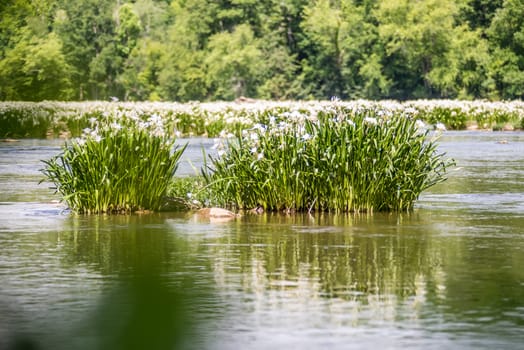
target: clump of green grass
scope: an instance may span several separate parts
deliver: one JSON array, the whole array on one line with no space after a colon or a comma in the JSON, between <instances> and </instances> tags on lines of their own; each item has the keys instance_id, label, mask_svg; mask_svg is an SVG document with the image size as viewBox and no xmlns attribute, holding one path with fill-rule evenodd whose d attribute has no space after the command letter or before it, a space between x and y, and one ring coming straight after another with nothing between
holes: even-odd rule
<instances>
[{"instance_id":1,"label":"clump of green grass","mask_svg":"<svg viewBox=\"0 0 524 350\"><path fill-rule=\"evenodd\" d=\"M211 157L203 172L207 185L224 206L239 209L247 209L261 206L268 211L324 211L339 212L402 211L411 209L422 191L444 180L446 168L453 163L443 159L443 155L437 152L435 140L428 138L428 130L421 130L419 122L401 113L380 116L380 111L368 110L351 110L335 104L324 108L316 113L286 112L270 118L267 124L258 124L253 128L228 140L222 154L217 157Z\"/></svg>"},{"instance_id":2,"label":"clump of green grass","mask_svg":"<svg viewBox=\"0 0 524 350\"><path fill-rule=\"evenodd\" d=\"M73 140L65 144L60 154L44 162L46 166L42 171L48 181L52 182L72 210L82 213L110 213L131 212L141 210L157 210L162 207L168 186L174 175L185 147L175 147L175 140L164 132L162 119L155 115L147 117L121 113L107 116L95 121L91 128L85 129L81 138Z\"/></svg>"}]
</instances>

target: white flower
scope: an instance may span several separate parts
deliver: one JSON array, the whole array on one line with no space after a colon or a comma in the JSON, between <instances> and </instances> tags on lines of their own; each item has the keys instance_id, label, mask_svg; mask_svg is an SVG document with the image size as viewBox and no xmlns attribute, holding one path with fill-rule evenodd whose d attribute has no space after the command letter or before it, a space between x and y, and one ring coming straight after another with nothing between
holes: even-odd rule
<instances>
[{"instance_id":1,"label":"white flower","mask_svg":"<svg viewBox=\"0 0 524 350\"><path fill-rule=\"evenodd\" d=\"M404 113L408 115L414 115L418 114L418 112L415 108L411 107L407 107L404 109Z\"/></svg>"},{"instance_id":2,"label":"white flower","mask_svg":"<svg viewBox=\"0 0 524 350\"><path fill-rule=\"evenodd\" d=\"M438 123L435 125L435 129L438 131L446 131L446 126L442 123Z\"/></svg>"},{"instance_id":3,"label":"white flower","mask_svg":"<svg viewBox=\"0 0 524 350\"><path fill-rule=\"evenodd\" d=\"M287 128L288 126L288 124L286 122L282 121L280 121L278 125L278 128L281 130L283 130Z\"/></svg>"},{"instance_id":4,"label":"white flower","mask_svg":"<svg viewBox=\"0 0 524 350\"><path fill-rule=\"evenodd\" d=\"M76 144L80 145L81 146L85 145L85 141L86 143L85 139L81 138L76 138L78 139L75 139Z\"/></svg>"},{"instance_id":5,"label":"white flower","mask_svg":"<svg viewBox=\"0 0 524 350\"><path fill-rule=\"evenodd\" d=\"M149 121L152 123L162 123L162 119L159 114L154 113L156 114L152 114L149 118Z\"/></svg>"},{"instance_id":6,"label":"white flower","mask_svg":"<svg viewBox=\"0 0 524 350\"><path fill-rule=\"evenodd\" d=\"M258 130L262 132L265 132L266 128L266 126L262 124L258 123L256 123L253 127L253 129Z\"/></svg>"},{"instance_id":7,"label":"white flower","mask_svg":"<svg viewBox=\"0 0 524 350\"><path fill-rule=\"evenodd\" d=\"M97 139L95 138L100 138L100 135L98 133L98 129L94 129L96 130L90 130L90 131L88 135L89 137L93 138Z\"/></svg>"},{"instance_id":8,"label":"white flower","mask_svg":"<svg viewBox=\"0 0 524 350\"><path fill-rule=\"evenodd\" d=\"M250 152L254 154L257 153L257 148L256 147L252 147L250 151L252 151Z\"/></svg>"},{"instance_id":9,"label":"white flower","mask_svg":"<svg viewBox=\"0 0 524 350\"><path fill-rule=\"evenodd\" d=\"M426 125L425 124L422 120L416 120L416 125L417 129L425 129Z\"/></svg>"},{"instance_id":10,"label":"white flower","mask_svg":"<svg viewBox=\"0 0 524 350\"><path fill-rule=\"evenodd\" d=\"M145 122L141 121L138 123L138 127L140 130L144 130L149 128L150 124L149 122Z\"/></svg>"},{"instance_id":11,"label":"white flower","mask_svg":"<svg viewBox=\"0 0 524 350\"><path fill-rule=\"evenodd\" d=\"M110 127L115 130L121 130L122 128L122 127L119 123L115 122L114 122L112 123L111 123Z\"/></svg>"},{"instance_id":12,"label":"white flower","mask_svg":"<svg viewBox=\"0 0 524 350\"><path fill-rule=\"evenodd\" d=\"M264 153L262 152L257 155L257 159L260 160L264 158Z\"/></svg>"},{"instance_id":13,"label":"white flower","mask_svg":"<svg viewBox=\"0 0 524 350\"><path fill-rule=\"evenodd\" d=\"M153 136L159 137L163 137L165 134L164 129L161 127L156 127L152 132Z\"/></svg>"},{"instance_id":14,"label":"white flower","mask_svg":"<svg viewBox=\"0 0 524 350\"><path fill-rule=\"evenodd\" d=\"M302 135L302 139L305 141L306 141L312 138L312 136L310 134L306 133Z\"/></svg>"},{"instance_id":15,"label":"white flower","mask_svg":"<svg viewBox=\"0 0 524 350\"><path fill-rule=\"evenodd\" d=\"M192 198L192 193L190 192L187 193L187 198L190 198L188 199Z\"/></svg>"},{"instance_id":16,"label":"white flower","mask_svg":"<svg viewBox=\"0 0 524 350\"><path fill-rule=\"evenodd\" d=\"M289 118L294 121L301 121L303 120L305 116L298 110L295 109L290 113Z\"/></svg>"},{"instance_id":17,"label":"white flower","mask_svg":"<svg viewBox=\"0 0 524 350\"><path fill-rule=\"evenodd\" d=\"M378 124L378 120L376 118L370 117L366 117L364 120L365 123L371 125L376 125Z\"/></svg>"}]
</instances>

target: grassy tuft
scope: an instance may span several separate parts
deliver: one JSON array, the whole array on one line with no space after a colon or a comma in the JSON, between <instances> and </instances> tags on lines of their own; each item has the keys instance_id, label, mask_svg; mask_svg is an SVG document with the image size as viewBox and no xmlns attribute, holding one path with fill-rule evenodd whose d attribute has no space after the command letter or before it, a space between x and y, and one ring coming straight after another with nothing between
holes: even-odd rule
<instances>
[{"instance_id":1,"label":"grassy tuft","mask_svg":"<svg viewBox=\"0 0 524 350\"><path fill-rule=\"evenodd\" d=\"M146 118L130 114L120 114L117 119L113 114L96 120L90 128L84 129L82 137L66 143L60 154L45 162L46 167L42 170L47 180L55 184L57 190L72 210L82 213L127 213L140 210L158 210L162 207L169 183L174 175L185 147L175 147L174 139L165 134L162 121L156 114Z\"/></svg>"},{"instance_id":2,"label":"grassy tuft","mask_svg":"<svg viewBox=\"0 0 524 350\"><path fill-rule=\"evenodd\" d=\"M428 139L429 131L421 127L422 123L400 112L384 115L380 110L366 109L358 110L346 108L342 105L333 104L313 112L301 111L284 112L268 118L266 124L259 124L225 141L226 145L216 158L211 158L203 173L208 187L222 206L239 209L247 209L260 206L269 211L324 211L339 212L402 211L411 209L422 191L445 179L445 170L453 162L443 160L443 155L437 153L435 140Z\"/></svg>"}]
</instances>

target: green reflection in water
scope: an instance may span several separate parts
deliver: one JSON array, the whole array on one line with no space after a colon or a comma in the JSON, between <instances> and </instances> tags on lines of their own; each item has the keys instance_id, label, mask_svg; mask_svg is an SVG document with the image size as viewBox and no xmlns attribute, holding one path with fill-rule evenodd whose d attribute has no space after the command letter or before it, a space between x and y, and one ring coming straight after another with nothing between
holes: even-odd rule
<instances>
[{"instance_id":1,"label":"green reflection in water","mask_svg":"<svg viewBox=\"0 0 524 350\"><path fill-rule=\"evenodd\" d=\"M182 241L176 241L171 237L167 236L165 227L157 214L143 216L129 215L72 216L69 221L70 229L61 233L61 239L64 244L64 262L74 265L81 263L91 265L105 275L135 272L141 273L148 269L152 273L159 273L167 270L170 252L184 250Z\"/></svg>"},{"instance_id":2,"label":"green reflection in water","mask_svg":"<svg viewBox=\"0 0 524 350\"><path fill-rule=\"evenodd\" d=\"M100 276L105 285L101 298L85 316L85 322L70 331L66 348L72 344L77 348L124 348L165 347L212 348L214 329L229 329L227 325L257 314L276 322L297 312L300 320L314 314L332 326L368 327L385 322L403 327L419 327L452 335L464 333L471 339L471 332L487 337L494 332L500 337L520 338L515 332L524 324L523 267L524 237L519 230L524 224L524 218L514 213L495 218L469 207L456 210L422 209L402 214L294 216L271 215L247 216L227 223L212 223L170 213L136 216L71 216L62 220L62 226L55 231L36 234L19 234L29 250L43 246L57 258L60 265L50 276L86 269ZM84 280L86 293L96 293L96 280ZM252 332L264 325L251 320L245 327ZM15 244L5 244L11 250L17 249Z\"/></svg>"},{"instance_id":3,"label":"green reflection in water","mask_svg":"<svg viewBox=\"0 0 524 350\"><path fill-rule=\"evenodd\" d=\"M512 232L504 232L501 227L485 226L484 232L470 231L475 223L475 218L457 213L452 217L445 213L421 213L348 217L326 216L320 218L271 216L247 218L241 223L230 224L231 235L218 236L210 245L212 260L217 282L221 289L241 287L244 293L253 294L261 299L268 297L268 291L294 291L294 296L288 302L308 303L307 299L325 298L356 303L357 311L372 310L377 316L393 320L442 317L453 322L469 322L473 325L504 320L521 325L524 315L515 309L523 306L523 288L524 274L519 267L523 262L523 236ZM521 228L522 218L515 218L511 224ZM363 313L355 319L368 322L368 314Z\"/></svg>"},{"instance_id":4,"label":"green reflection in water","mask_svg":"<svg viewBox=\"0 0 524 350\"><path fill-rule=\"evenodd\" d=\"M33 331L23 336L14 336L12 340L13 348L25 346L59 349L192 349L201 348L205 342L196 329L211 319L220 318L220 310L213 301L214 289L208 258L199 253L198 247L192 247L188 242L173 235L164 223L161 215L131 216L72 216L65 220L60 231L40 234L34 238L48 245L56 245L61 267L52 273L50 277L69 271L76 271L81 267L98 273L105 286L95 303L78 296L78 304L72 305L84 313L80 322L68 325L63 329L56 329L57 325L47 323L44 335ZM88 279L83 282L86 295L98 293L96 280ZM69 281L63 276L61 283L78 283L78 279ZM208 310L203 318L201 310ZM64 294L63 299L72 298Z\"/></svg>"},{"instance_id":5,"label":"green reflection in water","mask_svg":"<svg viewBox=\"0 0 524 350\"><path fill-rule=\"evenodd\" d=\"M179 224L176 228L187 233L192 240L205 242L209 247L216 282L220 291L231 298L240 298L256 309L263 304L265 317L279 315L286 317L287 306L303 310L303 317L309 317L309 308L324 308L321 317L338 317L340 312L352 311L351 325L366 324L373 320L394 320L418 318L421 306L425 303L429 287L437 294L445 291L441 251L433 249L433 242L424 230L424 222L414 214L359 216L325 216L313 218L306 216L276 216L248 217L236 222L221 225L219 234L214 238L207 234L192 236L195 226ZM208 224L207 231L213 231L213 226Z\"/></svg>"}]
</instances>

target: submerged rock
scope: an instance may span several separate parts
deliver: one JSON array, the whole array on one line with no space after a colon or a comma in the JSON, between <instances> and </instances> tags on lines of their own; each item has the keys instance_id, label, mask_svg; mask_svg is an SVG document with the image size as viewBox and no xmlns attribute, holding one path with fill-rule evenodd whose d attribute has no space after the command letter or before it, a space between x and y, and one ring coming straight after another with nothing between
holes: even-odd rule
<instances>
[{"instance_id":1,"label":"submerged rock","mask_svg":"<svg viewBox=\"0 0 524 350\"><path fill-rule=\"evenodd\" d=\"M225 209L213 207L211 208L204 208L197 211L194 215L195 219L200 220L208 220L212 222L224 222L235 219L240 216L240 215Z\"/></svg>"},{"instance_id":2,"label":"submerged rock","mask_svg":"<svg viewBox=\"0 0 524 350\"><path fill-rule=\"evenodd\" d=\"M211 208L205 208L201 209L196 213L199 215L207 217L221 218L228 217L237 217L238 215L228 210L220 208L213 207Z\"/></svg>"}]
</instances>

